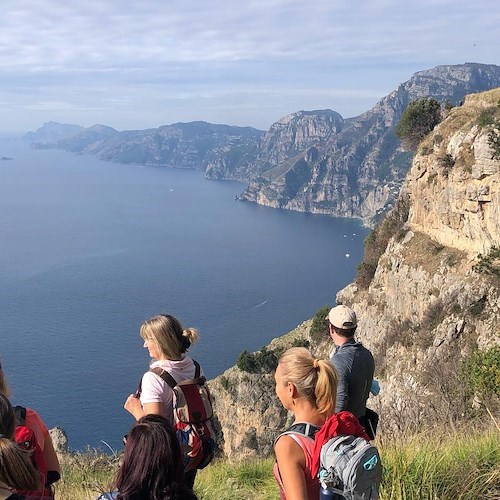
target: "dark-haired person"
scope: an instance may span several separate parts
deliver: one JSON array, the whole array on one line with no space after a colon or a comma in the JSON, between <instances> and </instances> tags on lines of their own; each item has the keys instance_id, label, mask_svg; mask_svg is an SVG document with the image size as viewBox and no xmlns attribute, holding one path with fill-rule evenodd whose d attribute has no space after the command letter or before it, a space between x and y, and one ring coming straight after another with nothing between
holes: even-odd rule
<instances>
[{"instance_id":1,"label":"dark-haired person","mask_svg":"<svg viewBox=\"0 0 500 500\"><path fill-rule=\"evenodd\" d=\"M115 499L120 500L197 500L196 496L189 487L185 485L183 465L180 447L175 433L172 429L167 419L159 415L150 414L141 418L132 428L127 436L123 458L114 483L116 491L100 495L99 500Z\"/></svg>"},{"instance_id":2,"label":"dark-haired person","mask_svg":"<svg viewBox=\"0 0 500 500\"><path fill-rule=\"evenodd\" d=\"M58 458L54 448L52 440L46 425L36 411L26 406L25 411L25 426L32 430L36 438L37 443L40 449L43 453L47 475L44 482L49 490L51 485L60 479L60 474L61 470ZM0 394L8 398L11 394L1 365L0 366Z\"/></svg>"},{"instance_id":3,"label":"dark-haired person","mask_svg":"<svg viewBox=\"0 0 500 500\"><path fill-rule=\"evenodd\" d=\"M24 500L24 496L16 494L11 490L27 490L36 491L39 485L39 477L28 453L20 448L13 440L14 432L16 424L15 419L15 414L12 406L6 396L0 393L0 500Z\"/></svg>"},{"instance_id":4,"label":"dark-haired person","mask_svg":"<svg viewBox=\"0 0 500 500\"><path fill-rule=\"evenodd\" d=\"M355 415L362 424L366 413L366 404L372 385L375 365L372 353L360 343L355 341L354 336L357 326L357 318L355 312L350 308L344 305L338 305L330 310L328 317L330 335L336 347L330 361L337 371L338 381L335 413L346 410Z\"/></svg>"},{"instance_id":5,"label":"dark-haired person","mask_svg":"<svg viewBox=\"0 0 500 500\"><path fill-rule=\"evenodd\" d=\"M194 362L186 353L189 347L199 339L197 330L193 328L184 329L179 321L171 315L163 314L152 317L143 323L140 330L140 335L144 340L144 348L147 348L150 356L153 360L149 369L161 368L170 374L177 383L194 378L196 370ZM169 422L173 424L173 392L170 386L158 375L149 370L142 376L140 400L132 393L126 401L124 407L138 420L145 415L152 414L162 415L167 418ZM186 483L192 487L195 479L196 470L186 473ZM199 375L203 376L202 370Z\"/></svg>"}]
</instances>

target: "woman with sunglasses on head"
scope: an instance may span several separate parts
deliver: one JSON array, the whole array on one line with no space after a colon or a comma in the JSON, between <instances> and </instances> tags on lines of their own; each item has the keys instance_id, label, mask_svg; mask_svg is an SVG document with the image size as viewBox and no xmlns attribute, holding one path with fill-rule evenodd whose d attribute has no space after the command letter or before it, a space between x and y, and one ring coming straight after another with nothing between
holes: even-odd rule
<instances>
[{"instance_id":1,"label":"woman with sunglasses on head","mask_svg":"<svg viewBox=\"0 0 500 500\"><path fill-rule=\"evenodd\" d=\"M133 427L127 436L123 458L114 483L116 489L114 492L101 495L98 500L196 500L196 496L184 482L184 474L180 447L175 433L166 418L159 415L148 415L141 418Z\"/></svg>"},{"instance_id":2,"label":"woman with sunglasses on head","mask_svg":"<svg viewBox=\"0 0 500 500\"><path fill-rule=\"evenodd\" d=\"M43 454L44 466L46 470L46 475L43 486L45 486L47 491L51 491L51 485L59 480L61 471L59 461L53 445L52 439L45 424L36 411L28 407L15 407L15 411L22 415L24 419L23 425L27 427L32 431L36 438L37 444ZM7 398L11 395L1 364L0 366L0 394Z\"/></svg>"},{"instance_id":3,"label":"woman with sunglasses on head","mask_svg":"<svg viewBox=\"0 0 500 500\"><path fill-rule=\"evenodd\" d=\"M148 349L149 355L153 360L150 366L150 370L142 376L140 391L140 398L132 393L127 399L124 406L137 420L148 414L154 414L164 416L172 425L173 421L173 391L167 382L158 374L152 370L159 369L163 370L172 376L176 383L203 375L201 367L186 354L190 346L199 339L197 329L191 328L183 329L181 323L173 316L166 314L162 314L153 317L143 323L140 330L140 335L144 341L143 347ZM192 487L195 480L196 470L186 473L186 483Z\"/></svg>"},{"instance_id":4,"label":"woman with sunglasses on head","mask_svg":"<svg viewBox=\"0 0 500 500\"><path fill-rule=\"evenodd\" d=\"M276 439L274 448L277 460L274 469L274 474L279 485L282 500L315 500L319 498L320 485L317 477L312 472L312 457L314 445L314 435L334 412L337 386L337 375L331 364L327 361L314 358L306 348L291 348L281 355L275 375L277 395L284 408L294 414L294 423L291 428Z\"/></svg>"},{"instance_id":5,"label":"woman with sunglasses on head","mask_svg":"<svg viewBox=\"0 0 500 500\"><path fill-rule=\"evenodd\" d=\"M14 433L16 424L14 411L7 397L0 393L0 500L22 500L27 497L17 494L12 490L27 490L36 491L39 485L39 476L32 462L29 454L18 446L13 440Z\"/></svg>"}]
</instances>

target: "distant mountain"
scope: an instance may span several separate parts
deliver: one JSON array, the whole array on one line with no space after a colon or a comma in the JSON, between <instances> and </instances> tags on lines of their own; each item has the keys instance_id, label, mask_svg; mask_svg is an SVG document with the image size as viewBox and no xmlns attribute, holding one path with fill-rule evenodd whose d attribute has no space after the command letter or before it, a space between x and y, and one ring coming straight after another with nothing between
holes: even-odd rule
<instances>
[{"instance_id":1,"label":"distant mountain","mask_svg":"<svg viewBox=\"0 0 500 500\"><path fill-rule=\"evenodd\" d=\"M178 168L191 168L205 170L207 166L218 155L225 154L230 148L231 154L227 155L231 162L236 162L248 153L256 151L260 138L264 132L250 127L237 127L200 122L180 123L162 126L156 129L124 131L120 132L112 128L98 125L85 129L81 128L77 133L56 141L45 141L42 147L54 147L74 152L95 154L101 159L115 162Z\"/></svg>"},{"instance_id":2,"label":"distant mountain","mask_svg":"<svg viewBox=\"0 0 500 500\"><path fill-rule=\"evenodd\" d=\"M417 98L430 97L459 106L465 95L500 87L500 66L471 63L460 65L442 66L419 72L377 103L374 108L356 117L345 119L333 110L300 111L279 119L267 133L250 127L236 127L198 122L171 124L154 129L122 132L100 125L84 129L74 125L46 124L36 132L25 135L39 147L58 147L69 151L92 153L103 159L117 162L204 170L206 178L239 180L249 184L239 198L277 208L337 216L360 218L370 224L393 204L412 159L412 154L403 150L394 130L408 104Z\"/></svg>"},{"instance_id":3,"label":"distant mountain","mask_svg":"<svg viewBox=\"0 0 500 500\"><path fill-rule=\"evenodd\" d=\"M289 116L273 125L262 141L255 163L245 166L245 172L249 174L249 186L239 198L274 207L299 211L360 218L370 223L380 213L391 207L411 162L412 154L403 151L394 130L409 102L422 97L430 97L458 106L466 94L481 92L500 86L500 66L468 63L454 66L439 66L434 69L418 72L383 99L371 110L357 117L344 120L338 114L332 122L325 121L325 111L313 112L307 115L307 121L301 112ZM314 141L302 141L302 148L296 141L297 137L314 137L315 130L321 130ZM275 133L282 129L285 121L287 134ZM236 173L226 172L225 177L238 177ZM211 165L206 174L211 176Z\"/></svg>"},{"instance_id":4,"label":"distant mountain","mask_svg":"<svg viewBox=\"0 0 500 500\"><path fill-rule=\"evenodd\" d=\"M46 123L35 132L28 132L23 137L24 140L29 141L36 144L37 143L46 147L49 145L55 147L56 142L64 140L84 130L84 128L78 125L68 124L62 124L50 121Z\"/></svg>"}]
</instances>

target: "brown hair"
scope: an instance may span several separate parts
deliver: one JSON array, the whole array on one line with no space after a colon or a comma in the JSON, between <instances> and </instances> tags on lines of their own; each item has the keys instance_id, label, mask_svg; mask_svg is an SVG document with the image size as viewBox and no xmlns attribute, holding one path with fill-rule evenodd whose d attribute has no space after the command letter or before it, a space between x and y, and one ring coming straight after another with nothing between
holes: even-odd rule
<instances>
[{"instance_id":1,"label":"brown hair","mask_svg":"<svg viewBox=\"0 0 500 500\"><path fill-rule=\"evenodd\" d=\"M183 462L179 442L167 419L159 415L150 414L141 418L132 428L127 437L123 459L115 481L116 488L119 492L118 500L196 500L196 496L184 483L184 473Z\"/></svg>"},{"instance_id":2,"label":"brown hair","mask_svg":"<svg viewBox=\"0 0 500 500\"><path fill-rule=\"evenodd\" d=\"M5 395L3 396L9 397L10 395L10 391L6 381L4 373L2 368L0 364L0 394Z\"/></svg>"},{"instance_id":3,"label":"brown hair","mask_svg":"<svg viewBox=\"0 0 500 500\"><path fill-rule=\"evenodd\" d=\"M313 403L317 408L319 413L325 415L327 418L332 415L335 409L337 386L338 381L336 372L332 365L327 361L314 358L306 348L297 347L289 349L282 354L279 360L279 364L281 368L282 378L284 384L290 382L295 385L299 394Z\"/></svg>"},{"instance_id":4,"label":"brown hair","mask_svg":"<svg viewBox=\"0 0 500 500\"><path fill-rule=\"evenodd\" d=\"M166 359L173 360L177 360L181 359L183 353L187 351L191 344L197 341L199 337L197 330L193 328L184 329L179 321L173 316L167 314L163 314L152 317L144 322L141 327L140 332L141 337L145 340L151 340L155 342L162 356Z\"/></svg>"},{"instance_id":5,"label":"brown hair","mask_svg":"<svg viewBox=\"0 0 500 500\"><path fill-rule=\"evenodd\" d=\"M4 483L8 486L20 490L37 490L39 486L39 476L31 460L29 453L23 450L12 440L15 428L15 415L12 406L7 398L4 394L0 394L0 481Z\"/></svg>"}]
</instances>

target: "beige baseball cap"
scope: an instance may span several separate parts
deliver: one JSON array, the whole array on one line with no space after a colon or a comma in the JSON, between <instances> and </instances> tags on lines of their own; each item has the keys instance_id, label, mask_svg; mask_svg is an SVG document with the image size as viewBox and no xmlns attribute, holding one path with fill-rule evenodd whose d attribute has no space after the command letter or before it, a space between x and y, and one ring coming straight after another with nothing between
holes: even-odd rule
<instances>
[{"instance_id":1,"label":"beige baseball cap","mask_svg":"<svg viewBox=\"0 0 500 500\"><path fill-rule=\"evenodd\" d=\"M331 324L337 328L344 329L349 329L353 328L357 326L357 318L355 312L350 308L344 305L338 305L330 310L328 315L328 319Z\"/></svg>"}]
</instances>

